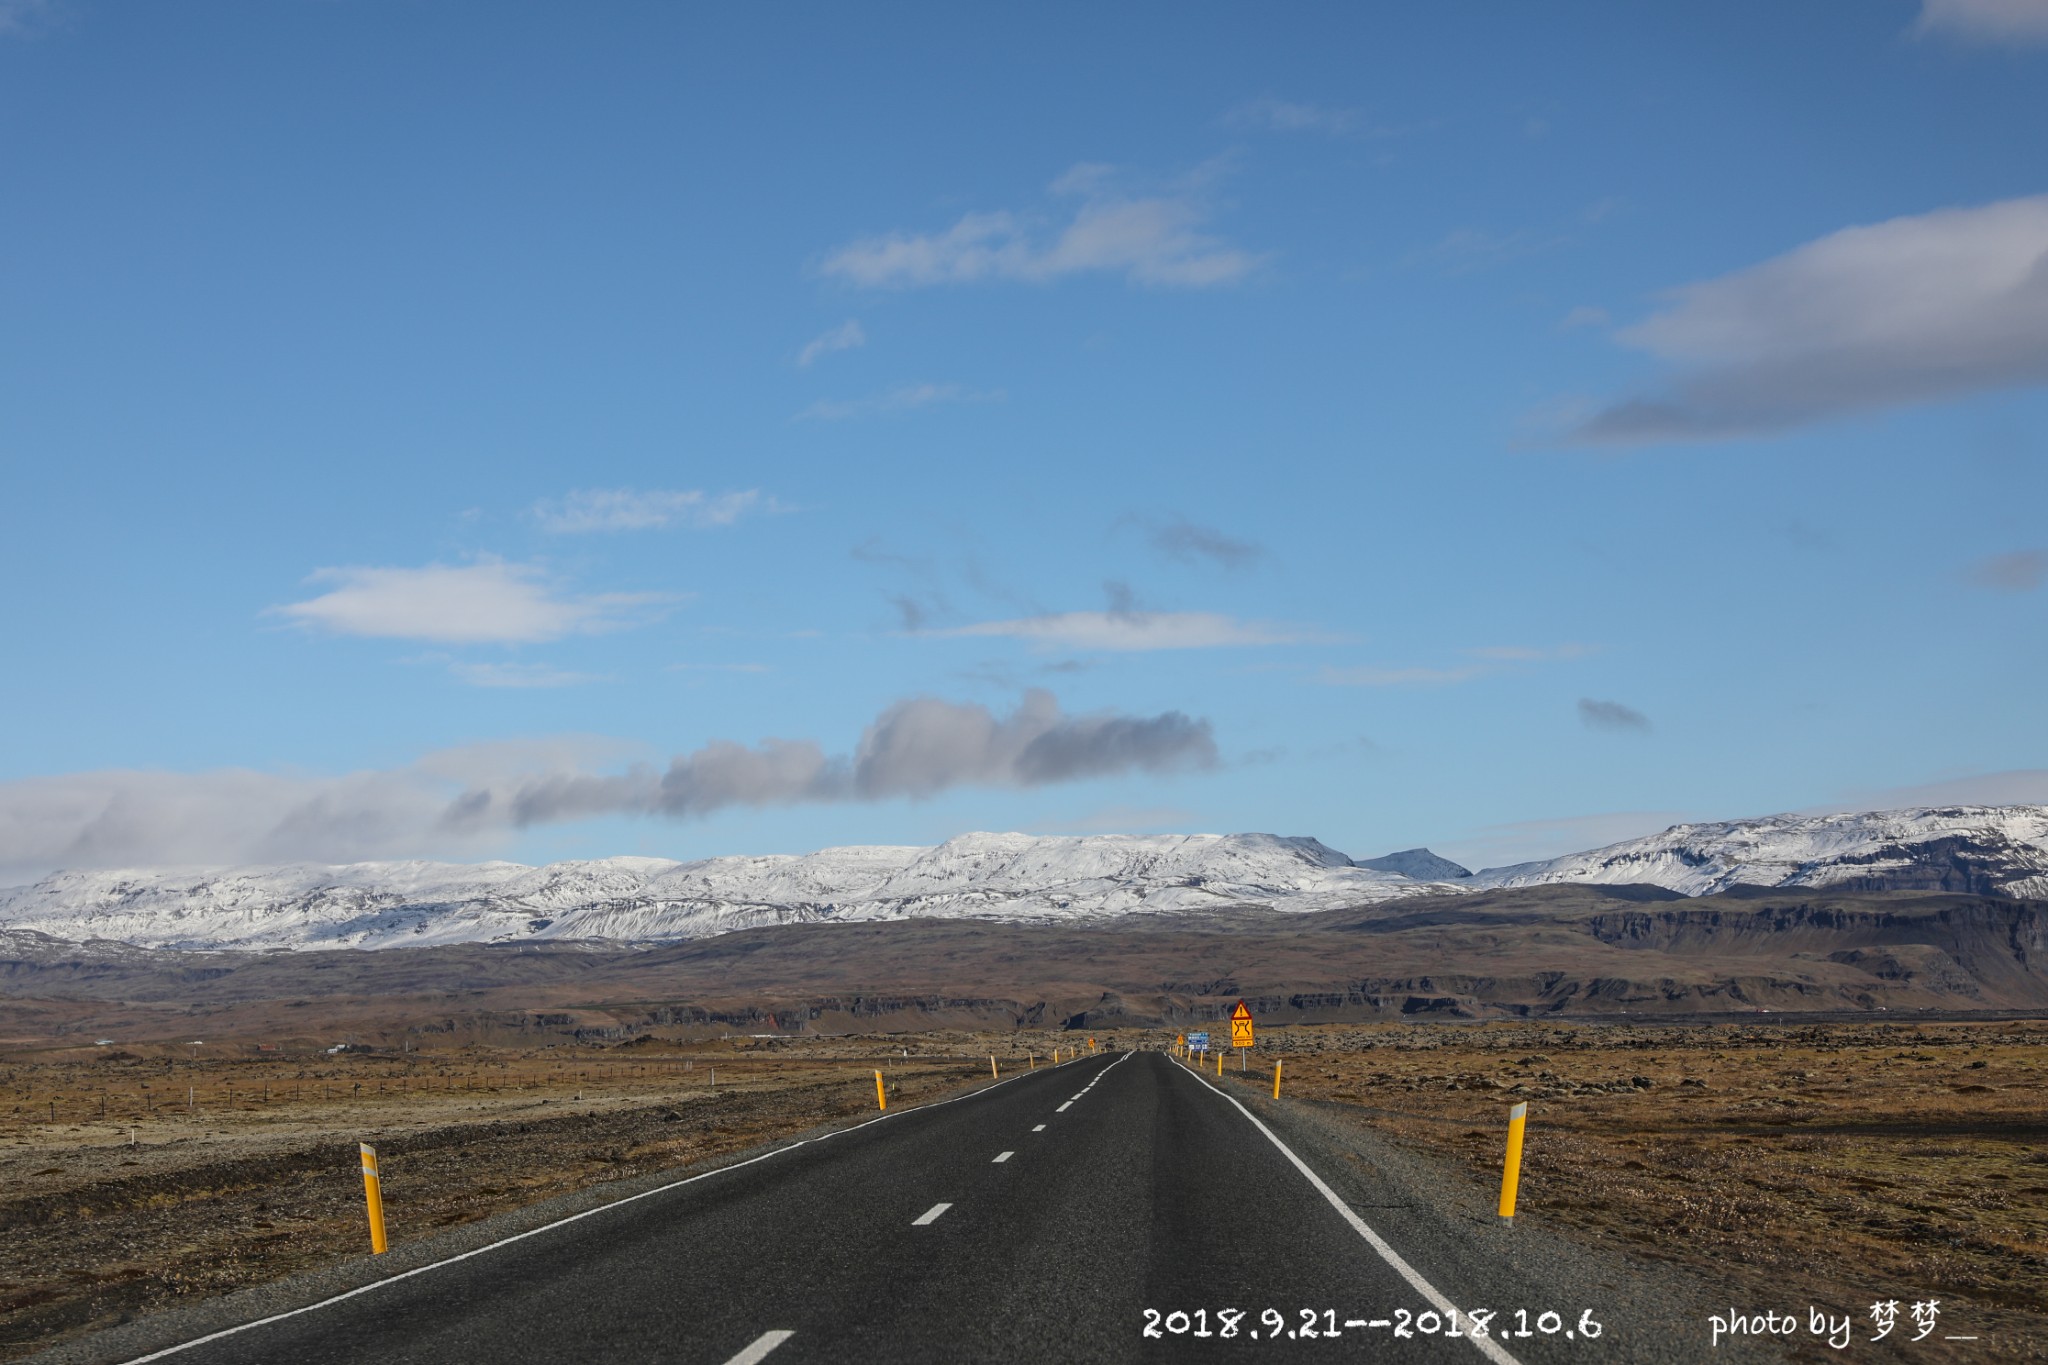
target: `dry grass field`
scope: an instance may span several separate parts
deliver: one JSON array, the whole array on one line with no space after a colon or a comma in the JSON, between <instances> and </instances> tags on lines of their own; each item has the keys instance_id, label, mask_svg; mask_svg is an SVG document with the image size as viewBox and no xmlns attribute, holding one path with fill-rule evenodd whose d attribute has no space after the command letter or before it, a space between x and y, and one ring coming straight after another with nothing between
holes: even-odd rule
<instances>
[{"instance_id":1,"label":"dry grass field","mask_svg":"<svg viewBox=\"0 0 2048 1365\"><path fill-rule=\"evenodd\" d=\"M1337 1106L1381 1133L1450 1158L1472 1181L1498 1187L1509 1104L1530 1104L1518 1219L1563 1226L1698 1270L1727 1287L1732 1305L1832 1304L1862 1316L1876 1300L1920 1301L1939 1300L1938 1331L1914 1347L1914 1359L2048 1359L2048 1022L1872 1025L1552 1026L1330 1026L1277 1032L1263 1052L1285 1057L1285 1094ZM1987 1345L1942 1347L1935 1337L1977 1334ZM1270 1086L1270 1055L1262 1072L1239 1083Z\"/></svg>"},{"instance_id":2,"label":"dry grass field","mask_svg":"<svg viewBox=\"0 0 2048 1365\"><path fill-rule=\"evenodd\" d=\"M1273 1058L1286 1060L1285 1093L1437 1159L1446 1178L1488 1191L1497 1184L1508 1104L1531 1105L1519 1217L1693 1268L1744 1306L1827 1304L1862 1315L1876 1299L1941 1300L1941 1333L1975 1333L1996 1344L1995 1359L2048 1357L2048 1023L1570 1025L1430 1023L1262 1029L1254 1069L1224 1078L1252 1099L1269 1089ZM281 1277L367 1250L355 1141L379 1144L394 1244L602 1182L700 1164L770 1140L874 1112L873 1069L885 1070L895 1104L952 1094L986 1079L990 1051L1007 1071L1086 1037L1050 1031L917 1034L284 1055L155 1046L18 1051L0 1058L0 1352L5 1359L159 1305ZM1099 1033L1104 1045L1169 1047L1174 1034L1154 1029ZM1917 1344L1913 1359L1989 1359L1980 1349Z\"/></svg>"},{"instance_id":3,"label":"dry grass field","mask_svg":"<svg viewBox=\"0 0 2048 1365\"><path fill-rule=\"evenodd\" d=\"M208 1057L205 1049L150 1047L17 1054L0 1061L0 1359L16 1357L72 1334L190 1296L217 1294L369 1251L356 1142L378 1145L392 1245L604 1181L692 1165L876 1110L873 1070L883 1068L893 1104L925 1101L987 1079L989 1050L1009 1069L1072 1041L921 1035L802 1043L746 1038L681 1045Z\"/></svg>"}]
</instances>

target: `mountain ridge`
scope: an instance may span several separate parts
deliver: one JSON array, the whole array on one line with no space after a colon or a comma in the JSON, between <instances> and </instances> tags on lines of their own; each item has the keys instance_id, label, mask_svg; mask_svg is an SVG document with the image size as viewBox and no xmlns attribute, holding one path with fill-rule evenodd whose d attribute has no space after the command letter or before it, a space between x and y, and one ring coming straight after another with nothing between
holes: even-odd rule
<instances>
[{"instance_id":1,"label":"mountain ridge","mask_svg":"<svg viewBox=\"0 0 2048 1365\"><path fill-rule=\"evenodd\" d=\"M972 832L933 846L848 846L799 855L730 856L685 862L634 856L546 864L402 862L60 872L30 886L0 890L0 929L32 930L65 941L106 940L159 948L261 950L569 941L668 942L785 925L927 918L1029 923L1097 923L1127 916L1197 916L1261 910L1294 913L1381 905L1397 900L1562 883L1654 886L1690 897L1749 887L1948 891L2013 898L2048 897L2048 805L1931 807L1686 824L1585 852L1473 873L1422 848L1356 861L1310 837L1249 834L1042 836Z\"/></svg>"}]
</instances>

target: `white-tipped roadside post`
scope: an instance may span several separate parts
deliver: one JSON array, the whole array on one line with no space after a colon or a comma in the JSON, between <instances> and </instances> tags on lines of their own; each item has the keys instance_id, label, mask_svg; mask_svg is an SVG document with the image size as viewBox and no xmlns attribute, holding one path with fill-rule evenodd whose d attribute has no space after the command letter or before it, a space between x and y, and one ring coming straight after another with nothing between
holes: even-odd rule
<instances>
[{"instance_id":1,"label":"white-tipped roadside post","mask_svg":"<svg viewBox=\"0 0 2048 1365\"><path fill-rule=\"evenodd\" d=\"M1282 1060L1276 1059L1274 1068L1273 1089L1273 1098L1277 1100L1281 1096Z\"/></svg>"},{"instance_id":2,"label":"white-tipped roadside post","mask_svg":"<svg viewBox=\"0 0 2048 1365\"><path fill-rule=\"evenodd\" d=\"M373 1254L384 1254L388 1246L376 1151L373 1146L363 1142L359 1146Z\"/></svg>"},{"instance_id":3,"label":"white-tipped roadside post","mask_svg":"<svg viewBox=\"0 0 2048 1365\"><path fill-rule=\"evenodd\" d=\"M1504 1223L1511 1225L1515 1213L1527 1110L1527 1102L1518 1102L1511 1108L1502 1186L1498 1212Z\"/></svg>"},{"instance_id":4,"label":"white-tipped roadside post","mask_svg":"<svg viewBox=\"0 0 2048 1365\"><path fill-rule=\"evenodd\" d=\"M886 1093L882 1074L879 1069L874 1072L878 1101L878 1109L886 1112Z\"/></svg>"}]
</instances>

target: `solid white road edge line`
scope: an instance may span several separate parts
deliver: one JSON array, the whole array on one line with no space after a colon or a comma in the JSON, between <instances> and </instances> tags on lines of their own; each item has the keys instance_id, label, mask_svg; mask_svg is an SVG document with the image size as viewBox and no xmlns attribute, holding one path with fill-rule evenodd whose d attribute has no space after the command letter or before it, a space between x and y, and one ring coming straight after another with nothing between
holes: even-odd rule
<instances>
[{"instance_id":1,"label":"solid white road edge line","mask_svg":"<svg viewBox=\"0 0 2048 1365\"><path fill-rule=\"evenodd\" d=\"M261 1326L299 1316L486 1253L593 1216L703 1180L764 1161L775 1156L909 1114L924 1113L961 1101L977 1098L1034 1073L1027 1070L968 1093L928 1104L883 1113L850 1127L788 1144L756 1157L693 1175L576 1213L474 1249L398 1273L297 1308L229 1327L125 1361L122 1365L141 1365Z\"/></svg>"},{"instance_id":2,"label":"solid white road edge line","mask_svg":"<svg viewBox=\"0 0 2048 1365\"><path fill-rule=\"evenodd\" d=\"M1351 1226L1409 1285L1441 1313L1463 1312L1425 1279L1347 1205L1314 1170L1235 1097L1213 1085L1204 1077L1197 1077L1210 1089L1234 1107L1277 1148ZM1521 1365L1492 1336L1465 1338L1495 1365Z\"/></svg>"},{"instance_id":3,"label":"solid white road edge line","mask_svg":"<svg viewBox=\"0 0 2048 1365\"><path fill-rule=\"evenodd\" d=\"M948 1210L952 1207L952 1202L941 1202L934 1205L922 1215L913 1221L912 1226L925 1226L933 1223Z\"/></svg>"},{"instance_id":4,"label":"solid white road edge line","mask_svg":"<svg viewBox=\"0 0 2048 1365\"><path fill-rule=\"evenodd\" d=\"M764 1334L729 1360L725 1365L757 1365L774 1350L795 1334L789 1330L771 1330Z\"/></svg>"}]
</instances>

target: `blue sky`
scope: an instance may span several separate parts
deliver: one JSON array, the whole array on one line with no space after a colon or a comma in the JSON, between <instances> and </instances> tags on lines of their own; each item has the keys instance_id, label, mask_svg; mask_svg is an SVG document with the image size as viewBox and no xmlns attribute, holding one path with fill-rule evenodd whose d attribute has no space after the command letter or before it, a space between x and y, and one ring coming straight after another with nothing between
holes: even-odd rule
<instances>
[{"instance_id":1,"label":"blue sky","mask_svg":"<svg viewBox=\"0 0 2048 1365\"><path fill-rule=\"evenodd\" d=\"M1478 865L1556 854L1691 819L1925 800L2048 800L2042 708L2048 488L2048 5L2026 0L1756 5L856 7L0 0L0 559L8 666L0 671L0 870L313 858L687 856L940 839L969 829L1311 833L1359 857L1423 843Z\"/></svg>"}]
</instances>

